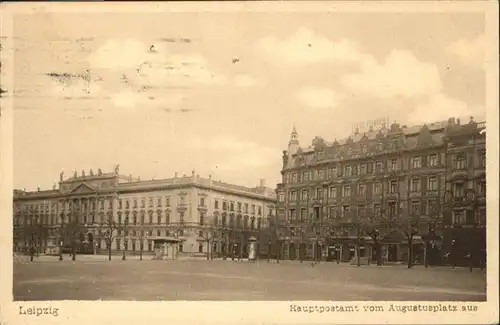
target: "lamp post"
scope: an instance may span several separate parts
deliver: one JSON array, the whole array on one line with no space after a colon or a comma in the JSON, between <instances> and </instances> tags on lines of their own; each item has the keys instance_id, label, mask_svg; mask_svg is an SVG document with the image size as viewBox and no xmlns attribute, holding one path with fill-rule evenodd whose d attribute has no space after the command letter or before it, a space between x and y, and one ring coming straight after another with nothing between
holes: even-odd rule
<instances>
[{"instance_id":1,"label":"lamp post","mask_svg":"<svg viewBox=\"0 0 500 325\"><path fill-rule=\"evenodd\" d=\"M270 239L268 242L268 248L267 261L270 262L270 258L272 246L272 243Z\"/></svg>"}]
</instances>

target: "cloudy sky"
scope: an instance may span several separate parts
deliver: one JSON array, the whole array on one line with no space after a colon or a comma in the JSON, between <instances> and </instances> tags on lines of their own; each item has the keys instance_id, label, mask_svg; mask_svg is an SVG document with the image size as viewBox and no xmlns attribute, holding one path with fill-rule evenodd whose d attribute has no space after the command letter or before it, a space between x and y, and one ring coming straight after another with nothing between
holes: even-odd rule
<instances>
[{"instance_id":1,"label":"cloudy sky","mask_svg":"<svg viewBox=\"0 0 500 325\"><path fill-rule=\"evenodd\" d=\"M201 12L197 13L110 13L17 15L14 20L14 187L19 188L50 188L62 169L68 176L75 169L112 171L113 164L119 163L121 172L145 179L171 177L175 172L190 174L193 168L200 175L253 187L263 177L271 187L280 181L281 157L295 123L302 146L308 145L316 134L328 141L347 136L355 122L384 117L409 125L445 119L451 116L484 116L485 94L484 49L486 43L483 15L470 13L441 14L349 13L265 13Z\"/></svg>"}]
</instances>

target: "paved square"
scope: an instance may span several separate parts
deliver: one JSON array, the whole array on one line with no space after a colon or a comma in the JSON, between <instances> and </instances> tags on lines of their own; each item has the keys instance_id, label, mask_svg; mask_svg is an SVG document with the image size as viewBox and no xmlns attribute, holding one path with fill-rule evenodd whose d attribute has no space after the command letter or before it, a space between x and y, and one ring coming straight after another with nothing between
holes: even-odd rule
<instances>
[{"instance_id":1,"label":"paved square","mask_svg":"<svg viewBox=\"0 0 500 325\"><path fill-rule=\"evenodd\" d=\"M426 269L420 266L410 269L403 266L355 266L325 262L313 267L307 262L302 263L283 261L279 264L265 260L253 263L217 260L210 261L200 260L153 261L148 257L142 261L132 258L122 262L118 256L110 262L100 255L92 258L79 256L77 261L57 261L57 257L44 257L32 263L24 261L14 263L14 300L139 300L145 301L164 300L325 300L342 301L365 300L423 300L486 301L486 273L475 268L471 274L467 269L431 268Z\"/></svg>"}]
</instances>

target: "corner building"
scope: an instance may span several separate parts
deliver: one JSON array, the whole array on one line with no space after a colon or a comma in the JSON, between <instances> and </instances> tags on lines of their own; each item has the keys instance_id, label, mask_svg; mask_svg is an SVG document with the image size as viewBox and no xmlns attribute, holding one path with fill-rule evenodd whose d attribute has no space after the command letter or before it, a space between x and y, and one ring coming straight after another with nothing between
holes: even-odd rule
<instances>
[{"instance_id":1,"label":"corner building","mask_svg":"<svg viewBox=\"0 0 500 325\"><path fill-rule=\"evenodd\" d=\"M93 249L93 253L108 253L107 241L102 236L99 230L108 219L114 221L117 226L117 232L111 243L112 253L123 252L138 254L141 249L146 253L155 251L155 241L159 242L171 236L172 230L176 230L180 243L177 249L177 254L196 254L205 255L209 252L216 256L246 253L248 240L252 235L258 239L260 232L267 228L275 207L275 190L265 187L264 179L259 186L252 188L235 185L200 177L193 171L192 175L160 180L141 181L130 176L121 175L116 171L112 173L103 173L99 170L98 174L75 174L69 178L64 178L62 173L58 187L51 190L39 190L30 192L22 190L14 190L14 250L21 251L30 246L36 247L41 253L58 254L59 250L70 245L72 240L77 240L79 244L85 243ZM73 223L78 225L76 234L62 235L63 226ZM262 245L261 249L265 250L268 246Z\"/></svg>"},{"instance_id":2,"label":"corner building","mask_svg":"<svg viewBox=\"0 0 500 325\"><path fill-rule=\"evenodd\" d=\"M451 118L447 121L408 127L396 123L363 133L356 131L347 138L328 143L318 136L312 142L312 146L304 148L299 146L298 134L294 127L287 150L283 151L282 183L277 185L277 218L279 225L282 256L289 259L338 259L345 262L353 260L357 255L359 244L359 255L369 260L375 260L374 239L356 225L370 217L383 221L373 226L379 233L378 241L383 261L388 262L406 261L409 253L408 244L401 231L395 228L391 221L404 216L419 220L413 242L413 256L423 263L425 253L430 264L446 263L444 256L452 256L456 264L466 264L466 254L472 254L475 263L479 263L485 249L486 187L485 123L477 123L473 119L462 125L459 119Z\"/></svg>"}]
</instances>

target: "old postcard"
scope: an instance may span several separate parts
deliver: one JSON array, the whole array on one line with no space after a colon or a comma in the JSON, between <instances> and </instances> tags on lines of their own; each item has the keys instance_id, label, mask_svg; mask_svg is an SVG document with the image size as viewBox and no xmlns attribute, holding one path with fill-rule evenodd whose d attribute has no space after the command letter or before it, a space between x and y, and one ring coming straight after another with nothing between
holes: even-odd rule
<instances>
[{"instance_id":1,"label":"old postcard","mask_svg":"<svg viewBox=\"0 0 500 325\"><path fill-rule=\"evenodd\" d=\"M305 2L22 3L1 6L1 144L2 286L0 320L1 324L118 324L147 322L153 324L323 324L340 323L483 324L498 323L498 4L492 1L422 2Z\"/></svg>"}]
</instances>

